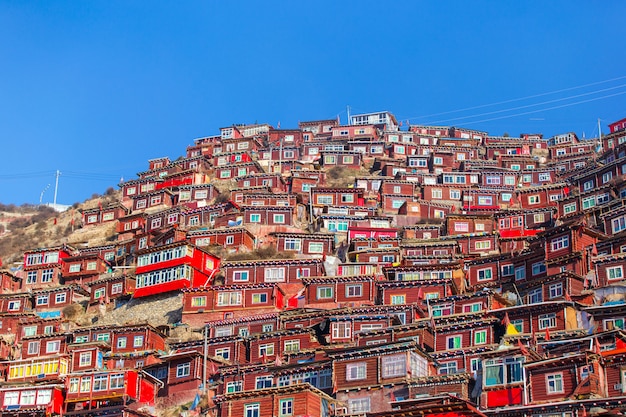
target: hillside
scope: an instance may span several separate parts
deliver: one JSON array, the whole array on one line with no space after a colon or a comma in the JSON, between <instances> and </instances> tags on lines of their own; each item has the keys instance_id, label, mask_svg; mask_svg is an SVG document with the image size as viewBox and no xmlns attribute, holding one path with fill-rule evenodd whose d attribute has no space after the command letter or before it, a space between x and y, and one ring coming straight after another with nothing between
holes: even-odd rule
<instances>
[{"instance_id":1,"label":"hillside","mask_svg":"<svg viewBox=\"0 0 626 417\"><path fill-rule=\"evenodd\" d=\"M106 204L119 200L119 191L109 190L106 195L95 197L72 207L64 212L57 212L46 206L39 206L25 205L20 207L0 204L0 258L4 266L8 269L21 263L24 251L40 248L68 244L73 247L98 245L104 243L114 235L114 225L106 225L82 229L81 210L97 207L99 203Z\"/></svg>"}]
</instances>

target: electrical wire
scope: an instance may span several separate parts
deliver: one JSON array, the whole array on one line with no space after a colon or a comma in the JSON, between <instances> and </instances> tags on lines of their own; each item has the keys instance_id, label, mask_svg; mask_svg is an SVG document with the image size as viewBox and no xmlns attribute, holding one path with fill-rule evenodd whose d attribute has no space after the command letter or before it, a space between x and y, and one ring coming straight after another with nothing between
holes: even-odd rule
<instances>
[{"instance_id":1,"label":"electrical wire","mask_svg":"<svg viewBox=\"0 0 626 417\"><path fill-rule=\"evenodd\" d=\"M411 120L420 119L465 111L494 106L540 97L578 89L598 85L623 79L626 79L626 75L619 77L572 87L557 90L549 92L541 93L519 98L512 99L486 104L469 107L460 109L442 112L426 115L406 118L402 117L403 120Z\"/></svg>"},{"instance_id":2,"label":"electrical wire","mask_svg":"<svg viewBox=\"0 0 626 417\"><path fill-rule=\"evenodd\" d=\"M565 104L557 106L525 112L509 115L469 122L465 122L464 125L472 124L481 123L504 119L514 117L531 114L562 108L585 103L604 99L625 94L626 94L626 91L622 92L616 93L609 95L588 99L577 102Z\"/></svg>"},{"instance_id":3,"label":"electrical wire","mask_svg":"<svg viewBox=\"0 0 626 417\"><path fill-rule=\"evenodd\" d=\"M594 91L556 99L546 101L539 103L525 105L501 110L497 110L469 116L466 116L449 119L445 119L429 122L429 124L447 123L447 122L470 119L477 117L480 117L512 111L554 103L591 95L603 92L614 90L619 88L626 87L626 84L621 84L621 85Z\"/></svg>"}]
</instances>

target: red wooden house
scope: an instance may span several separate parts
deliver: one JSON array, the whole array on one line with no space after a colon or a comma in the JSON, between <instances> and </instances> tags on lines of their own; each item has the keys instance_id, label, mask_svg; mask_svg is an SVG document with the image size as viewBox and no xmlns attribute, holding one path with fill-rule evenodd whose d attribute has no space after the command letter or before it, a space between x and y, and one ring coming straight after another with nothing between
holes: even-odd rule
<instances>
[{"instance_id":1,"label":"red wooden house","mask_svg":"<svg viewBox=\"0 0 626 417\"><path fill-rule=\"evenodd\" d=\"M138 194L143 194L148 193L153 191L157 189L157 184L161 183L163 180L157 177L148 177L144 178L140 178L133 180L126 181L118 184L122 191L122 197L124 204L136 198Z\"/></svg>"},{"instance_id":2,"label":"red wooden house","mask_svg":"<svg viewBox=\"0 0 626 417\"><path fill-rule=\"evenodd\" d=\"M238 208L236 204L229 200L228 202L196 207L197 208L185 210L181 212L181 217L180 222L181 226L189 229L193 229L203 227L218 227L217 224L219 217L229 213L236 213Z\"/></svg>"},{"instance_id":3,"label":"red wooden house","mask_svg":"<svg viewBox=\"0 0 626 417\"><path fill-rule=\"evenodd\" d=\"M336 188L314 187L311 191L314 207L333 206L343 207L348 206L364 206L364 191L360 189L350 188Z\"/></svg>"},{"instance_id":4,"label":"red wooden house","mask_svg":"<svg viewBox=\"0 0 626 417\"><path fill-rule=\"evenodd\" d=\"M232 179L236 177L248 176L250 175L264 172L261 166L255 161L251 161L249 162L239 162L234 164L230 163L226 165L218 166L215 169L215 179L220 180L225 180Z\"/></svg>"},{"instance_id":5,"label":"red wooden house","mask_svg":"<svg viewBox=\"0 0 626 417\"><path fill-rule=\"evenodd\" d=\"M30 290L58 285L60 284L61 272L63 268L63 260L74 253L74 249L64 244L63 246L31 250L24 252L24 257L22 277L22 290Z\"/></svg>"},{"instance_id":6,"label":"red wooden house","mask_svg":"<svg viewBox=\"0 0 626 417\"><path fill-rule=\"evenodd\" d=\"M21 359L36 358L42 356L50 356L58 354L63 354L67 353L67 344L70 334L58 333L54 333L50 334L47 334L24 337L21 340L22 349L21 350Z\"/></svg>"},{"instance_id":7,"label":"red wooden house","mask_svg":"<svg viewBox=\"0 0 626 417\"><path fill-rule=\"evenodd\" d=\"M312 234L302 233L275 232L270 234L275 240L275 246L278 252L293 253L302 256L322 257L335 253L335 235L331 234L317 233Z\"/></svg>"},{"instance_id":8,"label":"red wooden house","mask_svg":"<svg viewBox=\"0 0 626 417\"><path fill-rule=\"evenodd\" d=\"M62 270L63 282L66 284L76 283L80 285L88 283L98 279L99 275L111 271L111 265L97 252L91 252L65 258Z\"/></svg>"},{"instance_id":9,"label":"red wooden house","mask_svg":"<svg viewBox=\"0 0 626 417\"><path fill-rule=\"evenodd\" d=\"M33 309L33 301L30 293L7 293L5 294L0 294L0 313L20 314Z\"/></svg>"},{"instance_id":10,"label":"red wooden house","mask_svg":"<svg viewBox=\"0 0 626 417\"><path fill-rule=\"evenodd\" d=\"M556 207L558 205L557 201L566 194L567 184L563 183L556 183L533 187L526 187L517 190L515 198L519 203L522 209L534 209L552 206Z\"/></svg>"},{"instance_id":11,"label":"red wooden house","mask_svg":"<svg viewBox=\"0 0 626 417\"><path fill-rule=\"evenodd\" d=\"M187 234L189 241L196 246L201 247L212 246L212 245L224 247L226 249L234 251L245 250L253 250L255 247L255 236L244 227L227 227L223 228L189 231Z\"/></svg>"},{"instance_id":12,"label":"red wooden house","mask_svg":"<svg viewBox=\"0 0 626 417\"><path fill-rule=\"evenodd\" d=\"M215 286L187 289L183 289L183 304L182 311L183 315L196 314L203 314L204 320L220 320L228 313L233 318L238 318L248 316L252 314L267 314L282 310L286 305L284 293L276 284L262 283L258 284Z\"/></svg>"},{"instance_id":13,"label":"red wooden house","mask_svg":"<svg viewBox=\"0 0 626 417\"><path fill-rule=\"evenodd\" d=\"M130 404L135 404L135 407L144 406L154 406L158 390L161 384L159 380L144 372L136 370L129 369L124 371L116 370L101 370L94 372L75 374L69 374L65 380L65 409L62 415L72 415L72 413L91 413L91 409L98 410L108 409L112 411Z\"/></svg>"},{"instance_id":14,"label":"red wooden house","mask_svg":"<svg viewBox=\"0 0 626 417\"><path fill-rule=\"evenodd\" d=\"M251 192L243 192L242 197L241 206L281 206L296 207L296 196L292 194L275 192L265 192L253 191Z\"/></svg>"},{"instance_id":15,"label":"red wooden house","mask_svg":"<svg viewBox=\"0 0 626 417\"><path fill-rule=\"evenodd\" d=\"M219 416L224 417L238 415L254 417L259 416L289 416L304 415L318 416L331 415L331 405L335 402L333 398L307 383L301 384L270 388L260 391L255 390L249 391L233 392L216 396L215 401L220 409Z\"/></svg>"},{"instance_id":16,"label":"red wooden house","mask_svg":"<svg viewBox=\"0 0 626 417\"><path fill-rule=\"evenodd\" d=\"M198 287L206 285L219 267L220 259L213 255L184 241L150 248L137 252L136 287L133 297L136 298L164 292L178 290L184 287Z\"/></svg>"},{"instance_id":17,"label":"red wooden house","mask_svg":"<svg viewBox=\"0 0 626 417\"><path fill-rule=\"evenodd\" d=\"M305 295L305 306L313 308L340 308L348 306L352 307L364 305L371 305L375 304L376 297L375 276L371 275L359 275L357 276L329 276L305 278L302 281L306 288Z\"/></svg>"},{"instance_id":18,"label":"red wooden house","mask_svg":"<svg viewBox=\"0 0 626 417\"><path fill-rule=\"evenodd\" d=\"M177 200L178 204L184 204L188 207L197 207L208 204L206 203L212 201L221 193L213 184L195 184L193 185L182 185L178 187Z\"/></svg>"},{"instance_id":19,"label":"red wooden house","mask_svg":"<svg viewBox=\"0 0 626 417\"><path fill-rule=\"evenodd\" d=\"M41 417L52 415L62 415L64 396L62 386L57 384L46 384L44 385L14 387L6 387L0 388L0 413L7 416L20 415L27 415Z\"/></svg>"},{"instance_id":20,"label":"red wooden house","mask_svg":"<svg viewBox=\"0 0 626 417\"><path fill-rule=\"evenodd\" d=\"M103 224L112 221L114 221L129 214L129 209L120 203L116 203L110 204L105 207L104 208L100 202L96 208L82 210L82 222L84 226L89 226Z\"/></svg>"},{"instance_id":21,"label":"red wooden house","mask_svg":"<svg viewBox=\"0 0 626 417\"><path fill-rule=\"evenodd\" d=\"M143 193L133 197L132 211L144 211L149 208L159 207L163 209L172 207L174 204L175 195L167 189L160 190L156 190L148 193Z\"/></svg>"},{"instance_id":22,"label":"red wooden house","mask_svg":"<svg viewBox=\"0 0 626 417\"><path fill-rule=\"evenodd\" d=\"M22 279L14 275L7 271L0 271L0 294L11 293L18 292L22 285Z\"/></svg>"},{"instance_id":23,"label":"red wooden house","mask_svg":"<svg viewBox=\"0 0 626 417\"><path fill-rule=\"evenodd\" d=\"M324 276L324 266L321 259L274 259L270 260L234 261L228 261L221 264L221 272L224 276L222 285L248 284L269 283L301 283L301 279L307 277L320 276Z\"/></svg>"},{"instance_id":24,"label":"red wooden house","mask_svg":"<svg viewBox=\"0 0 626 417\"><path fill-rule=\"evenodd\" d=\"M34 299L34 310L38 313L46 312L49 317L60 315L62 309L66 306L88 300L89 293L83 288L75 284L70 285L67 285L33 291L32 295Z\"/></svg>"},{"instance_id":25,"label":"red wooden house","mask_svg":"<svg viewBox=\"0 0 626 417\"><path fill-rule=\"evenodd\" d=\"M240 206L243 213L243 224L253 226L253 225L272 226L292 226L294 222L295 212L295 208L288 206L258 206L253 205L249 206Z\"/></svg>"},{"instance_id":26,"label":"red wooden house","mask_svg":"<svg viewBox=\"0 0 626 417\"><path fill-rule=\"evenodd\" d=\"M388 399L391 392L398 389L395 385L406 384L407 379L421 377L430 375L432 360L412 342L400 342L356 348L339 349L328 353L333 362L333 373L336 395L336 399L347 405L347 414L353 414L386 411L391 409Z\"/></svg>"},{"instance_id":27,"label":"red wooden house","mask_svg":"<svg viewBox=\"0 0 626 417\"><path fill-rule=\"evenodd\" d=\"M559 226L549 229L537 235L543 244L546 258L547 273L552 274L567 270L572 272L580 276L585 276L589 271L591 257L591 253L593 244L605 238L603 234L586 226L584 219L572 219Z\"/></svg>"},{"instance_id":28,"label":"red wooden house","mask_svg":"<svg viewBox=\"0 0 626 417\"><path fill-rule=\"evenodd\" d=\"M135 276L109 274L102 276L98 279L87 284L90 289L90 296L89 303L92 304L103 302L109 302L114 300L127 294L132 294L135 289Z\"/></svg>"},{"instance_id":29,"label":"red wooden house","mask_svg":"<svg viewBox=\"0 0 626 417\"><path fill-rule=\"evenodd\" d=\"M242 188L259 187L259 186L268 187L272 192L279 193L283 193L288 190L286 183L282 175L278 173L258 173L251 175L243 176L235 178L238 187Z\"/></svg>"}]
</instances>

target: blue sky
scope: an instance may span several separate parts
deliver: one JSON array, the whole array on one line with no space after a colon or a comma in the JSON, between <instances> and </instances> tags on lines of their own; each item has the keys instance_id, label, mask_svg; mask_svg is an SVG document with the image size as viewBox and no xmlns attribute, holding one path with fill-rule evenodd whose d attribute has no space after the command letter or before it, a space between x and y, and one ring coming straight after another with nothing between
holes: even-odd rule
<instances>
[{"instance_id":1,"label":"blue sky","mask_svg":"<svg viewBox=\"0 0 626 417\"><path fill-rule=\"evenodd\" d=\"M570 131L596 137L598 117L605 133L610 122L626 117L626 55L624 51L626 2L540 1L289 1L15 1L0 1L0 139L2 144L0 172L0 203L38 203L44 189L43 202L52 202L55 170L61 170L57 203L70 204L81 201L147 169L147 159L164 156L176 159L195 138L219 133L219 128L236 123L266 123L296 128L298 121L340 117L345 123L348 104L354 113L388 110L404 121L458 126L487 131L494 135L540 132L547 136Z\"/></svg>"}]
</instances>

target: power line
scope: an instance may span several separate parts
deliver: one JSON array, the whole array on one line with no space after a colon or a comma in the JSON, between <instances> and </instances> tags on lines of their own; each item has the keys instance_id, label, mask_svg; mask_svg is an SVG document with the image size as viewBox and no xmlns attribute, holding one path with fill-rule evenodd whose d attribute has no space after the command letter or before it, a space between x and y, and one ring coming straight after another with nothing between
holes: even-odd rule
<instances>
[{"instance_id":1,"label":"power line","mask_svg":"<svg viewBox=\"0 0 626 417\"><path fill-rule=\"evenodd\" d=\"M573 87L566 88L549 92L541 93L519 98L512 99L486 104L469 107L461 109L454 110L436 113L427 115L411 117L407 118L403 117L401 118L408 120L420 119L465 111L494 106L540 97L578 89L615 81L623 79L626 79L626 75L601 81L591 83Z\"/></svg>"},{"instance_id":2,"label":"power line","mask_svg":"<svg viewBox=\"0 0 626 417\"><path fill-rule=\"evenodd\" d=\"M504 113L510 111L518 110L526 108L534 107L542 105L549 104L572 99L591 95L624 87L626 86L626 83L621 85L607 88L594 91L556 99L546 101L539 103L525 105L501 110L497 110L480 114L468 116L459 117L450 119L445 119L429 122L430 124L434 124L453 121L462 120L485 116L495 114Z\"/></svg>"},{"instance_id":3,"label":"power line","mask_svg":"<svg viewBox=\"0 0 626 417\"><path fill-rule=\"evenodd\" d=\"M544 111L554 110L557 109L585 103L599 100L612 97L621 95L626 94L626 90L622 92L616 93L609 95L583 100L578 102L570 103L552 107L525 112L509 115L469 122L464 123L465 125L470 124L482 123L492 121L525 115L537 113Z\"/></svg>"}]
</instances>

